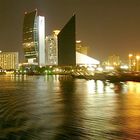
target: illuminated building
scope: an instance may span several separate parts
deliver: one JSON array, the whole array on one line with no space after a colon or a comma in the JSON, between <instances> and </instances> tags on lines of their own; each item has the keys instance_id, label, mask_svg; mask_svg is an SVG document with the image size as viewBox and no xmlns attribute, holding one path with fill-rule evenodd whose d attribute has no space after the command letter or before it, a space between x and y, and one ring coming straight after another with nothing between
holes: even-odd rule
<instances>
[{"instance_id":1,"label":"illuminated building","mask_svg":"<svg viewBox=\"0 0 140 140\"><path fill-rule=\"evenodd\" d=\"M138 54L136 57L136 71L139 71L140 69L139 70L140 66L140 56Z\"/></svg>"},{"instance_id":2,"label":"illuminated building","mask_svg":"<svg viewBox=\"0 0 140 140\"><path fill-rule=\"evenodd\" d=\"M88 56L87 55L87 47L84 47L81 43L81 41L76 41L75 32L75 14L68 22L61 31L57 30L53 31L53 34L49 36L46 37L46 64L49 65L69 66L80 65L99 65L100 63L99 61Z\"/></svg>"},{"instance_id":3,"label":"illuminated building","mask_svg":"<svg viewBox=\"0 0 140 140\"><path fill-rule=\"evenodd\" d=\"M2 69L11 70L16 69L18 66L18 52L0 52L0 66Z\"/></svg>"},{"instance_id":4,"label":"illuminated building","mask_svg":"<svg viewBox=\"0 0 140 140\"><path fill-rule=\"evenodd\" d=\"M101 63L99 61L84 54L77 52L76 53L76 64L79 65L98 65Z\"/></svg>"},{"instance_id":5,"label":"illuminated building","mask_svg":"<svg viewBox=\"0 0 140 140\"><path fill-rule=\"evenodd\" d=\"M74 15L63 28L58 35L58 65L65 66L71 66L69 65L73 66L76 65L76 42L75 27L75 15Z\"/></svg>"},{"instance_id":6,"label":"illuminated building","mask_svg":"<svg viewBox=\"0 0 140 140\"><path fill-rule=\"evenodd\" d=\"M36 63L40 66L46 65L45 64L45 18L42 16L38 16L37 10L35 10L35 11L27 13L27 12L25 13L23 27L23 44L24 54L26 62L31 63Z\"/></svg>"},{"instance_id":7,"label":"illuminated building","mask_svg":"<svg viewBox=\"0 0 140 140\"><path fill-rule=\"evenodd\" d=\"M76 41L76 51L83 54L87 55L88 51L88 47L84 46L83 46L81 41Z\"/></svg>"},{"instance_id":8,"label":"illuminated building","mask_svg":"<svg viewBox=\"0 0 140 140\"><path fill-rule=\"evenodd\" d=\"M117 55L111 55L113 56L109 56L107 61L104 62L105 67L106 66L110 66L117 67L121 65L121 61L119 56Z\"/></svg>"},{"instance_id":9,"label":"illuminated building","mask_svg":"<svg viewBox=\"0 0 140 140\"><path fill-rule=\"evenodd\" d=\"M52 35L46 37L46 65L58 65L58 41L57 36L60 31L58 30L54 30Z\"/></svg>"},{"instance_id":10,"label":"illuminated building","mask_svg":"<svg viewBox=\"0 0 140 140\"><path fill-rule=\"evenodd\" d=\"M135 62L135 60L133 54L129 54L128 58L129 56L129 69L130 71L134 70Z\"/></svg>"},{"instance_id":11,"label":"illuminated building","mask_svg":"<svg viewBox=\"0 0 140 140\"><path fill-rule=\"evenodd\" d=\"M136 54L138 55L132 54L130 54L128 55L129 59L128 57L129 61L128 59L129 63L129 70L132 71L140 71L140 55Z\"/></svg>"}]
</instances>

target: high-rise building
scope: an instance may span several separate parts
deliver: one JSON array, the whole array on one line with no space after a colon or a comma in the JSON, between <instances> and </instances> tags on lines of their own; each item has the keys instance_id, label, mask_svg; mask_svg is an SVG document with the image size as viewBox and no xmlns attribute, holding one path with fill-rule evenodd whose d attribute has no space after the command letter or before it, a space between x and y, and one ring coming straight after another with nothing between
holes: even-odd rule
<instances>
[{"instance_id":1,"label":"high-rise building","mask_svg":"<svg viewBox=\"0 0 140 140\"><path fill-rule=\"evenodd\" d=\"M58 65L58 41L57 36L60 31L58 30L54 30L52 35L47 36L46 39L46 65Z\"/></svg>"},{"instance_id":2,"label":"high-rise building","mask_svg":"<svg viewBox=\"0 0 140 140\"><path fill-rule=\"evenodd\" d=\"M18 52L0 52L0 67L3 69L9 70L13 70L17 68L18 68L18 62L19 64L18 60L19 62L18 56Z\"/></svg>"},{"instance_id":3,"label":"high-rise building","mask_svg":"<svg viewBox=\"0 0 140 140\"><path fill-rule=\"evenodd\" d=\"M63 28L58 35L58 65L67 66L71 66L76 65L76 42L75 27L75 15L74 15Z\"/></svg>"},{"instance_id":4,"label":"high-rise building","mask_svg":"<svg viewBox=\"0 0 140 140\"><path fill-rule=\"evenodd\" d=\"M139 53L137 54L129 54L129 61L128 59L129 63L129 70L132 71L140 71L140 57Z\"/></svg>"},{"instance_id":5,"label":"high-rise building","mask_svg":"<svg viewBox=\"0 0 140 140\"><path fill-rule=\"evenodd\" d=\"M35 10L35 11L27 13L27 12L25 13L23 27L23 42L24 54L26 62L31 63L36 63L40 66L46 65L45 64L45 18L42 16L38 16L37 10Z\"/></svg>"}]
</instances>

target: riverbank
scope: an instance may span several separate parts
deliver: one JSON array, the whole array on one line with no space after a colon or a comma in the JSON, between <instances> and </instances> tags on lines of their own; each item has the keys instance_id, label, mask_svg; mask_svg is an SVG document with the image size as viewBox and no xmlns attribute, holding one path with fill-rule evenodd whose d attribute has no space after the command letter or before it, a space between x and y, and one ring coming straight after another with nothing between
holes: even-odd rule
<instances>
[{"instance_id":1,"label":"riverbank","mask_svg":"<svg viewBox=\"0 0 140 140\"><path fill-rule=\"evenodd\" d=\"M140 82L140 74L138 73L119 73L115 74L105 73L96 73L93 75L80 75L72 74L72 77L75 78L90 80L98 80L112 82L124 82L129 81Z\"/></svg>"}]
</instances>

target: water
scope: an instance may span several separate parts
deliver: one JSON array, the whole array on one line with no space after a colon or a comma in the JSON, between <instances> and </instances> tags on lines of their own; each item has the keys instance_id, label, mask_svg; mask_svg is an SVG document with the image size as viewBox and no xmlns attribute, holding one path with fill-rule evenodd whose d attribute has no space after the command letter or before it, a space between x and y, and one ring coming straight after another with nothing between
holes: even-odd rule
<instances>
[{"instance_id":1,"label":"water","mask_svg":"<svg viewBox=\"0 0 140 140\"><path fill-rule=\"evenodd\" d=\"M140 83L131 82L111 84L112 83L104 83L101 81L97 81L91 80L87 81L82 79L73 79L67 76L0 76L0 140L139 140L140 138Z\"/></svg>"}]
</instances>

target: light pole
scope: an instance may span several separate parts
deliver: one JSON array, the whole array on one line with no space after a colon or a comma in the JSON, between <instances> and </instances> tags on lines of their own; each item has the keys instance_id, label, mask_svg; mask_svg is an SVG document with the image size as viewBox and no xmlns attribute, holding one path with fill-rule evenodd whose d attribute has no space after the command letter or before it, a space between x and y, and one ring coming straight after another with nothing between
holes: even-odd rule
<instances>
[{"instance_id":1,"label":"light pole","mask_svg":"<svg viewBox=\"0 0 140 140\"><path fill-rule=\"evenodd\" d=\"M139 71L139 64L140 56L137 55L136 58L136 71Z\"/></svg>"},{"instance_id":2,"label":"light pole","mask_svg":"<svg viewBox=\"0 0 140 140\"><path fill-rule=\"evenodd\" d=\"M133 54L130 54L128 55L129 59L129 70L132 71L132 60Z\"/></svg>"}]
</instances>

